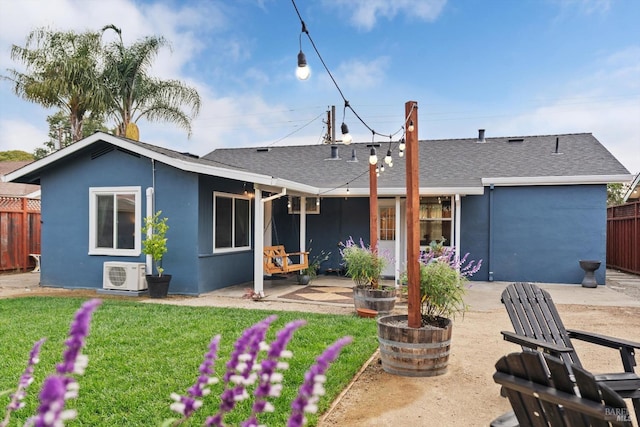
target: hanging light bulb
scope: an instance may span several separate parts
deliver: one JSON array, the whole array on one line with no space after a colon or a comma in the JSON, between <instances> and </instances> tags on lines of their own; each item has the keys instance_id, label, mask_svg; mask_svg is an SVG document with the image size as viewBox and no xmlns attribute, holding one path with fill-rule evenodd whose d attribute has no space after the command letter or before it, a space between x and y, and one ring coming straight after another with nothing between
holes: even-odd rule
<instances>
[{"instance_id":1,"label":"hanging light bulb","mask_svg":"<svg viewBox=\"0 0 640 427\"><path fill-rule=\"evenodd\" d=\"M414 130L414 124L412 119L410 122L407 130L410 132L413 132Z\"/></svg>"},{"instance_id":2,"label":"hanging light bulb","mask_svg":"<svg viewBox=\"0 0 640 427\"><path fill-rule=\"evenodd\" d=\"M300 80L307 80L310 75L310 68L307 64L305 54L300 50L298 57L298 65L296 71L296 77Z\"/></svg>"},{"instance_id":3,"label":"hanging light bulb","mask_svg":"<svg viewBox=\"0 0 640 427\"><path fill-rule=\"evenodd\" d=\"M388 165L390 165L392 161L391 152L391 150L388 150L387 154L384 159L384 162Z\"/></svg>"},{"instance_id":4,"label":"hanging light bulb","mask_svg":"<svg viewBox=\"0 0 640 427\"><path fill-rule=\"evenodd\" d=\"M393 162L390 162L389 165L390 168L393 167Z\"/></svg>"},{"instance_id":5,"label":"hanging light bulb","mask_svg":"<svg viewBox=\"0 0 640 427\"><path fill-rule=\"evenodd\" d=\"M347 125L343 122L341 126L342 138L342 142L346 145L347 145L351 144L352 140L352 136L349 134L349 130Z\"/></svg>"},{"instance_id":6,"label":"hanging light bulb","mask_svg":"<svg viewBox=\"0 0 640 427\"><path fill-rule=\"evenodd\" d=\"M369 164L372 165L376 165L378 161L378 160L375 148L373 146L370 151Z\"/></svg>"},{"instance_id":7,"label":"hanging light bulb","mask_svg":"<svg viewBox=\"0 0 640 427\"><path fill-rule=\"evenodd\" d=\"M380 172L384 172L385 168L384 169L384 165L382 162L380 165Z\"/></svg>"},{"instance_id":8,"label":"hanging light bulb","mask_svg":"<svg viewBox=\"0 0 640 427\"><path fill-rule=\"evenodd\" d=\"M403 157L404 155L404 151L400 150L402 151L399 151L399 157Z\"/></svg>"},{"instance_id":9,"label":"hanging light bulb","mask_svg":"<svg viewBox=\"0 0 640 427\"><path fill-rule=\"evenodd\" d=\"M401 152L405 150L406 149L406 145L405 140L406 139L402 138L399 143L399 145L398 147Z\"/></svg>"}]
</instances>

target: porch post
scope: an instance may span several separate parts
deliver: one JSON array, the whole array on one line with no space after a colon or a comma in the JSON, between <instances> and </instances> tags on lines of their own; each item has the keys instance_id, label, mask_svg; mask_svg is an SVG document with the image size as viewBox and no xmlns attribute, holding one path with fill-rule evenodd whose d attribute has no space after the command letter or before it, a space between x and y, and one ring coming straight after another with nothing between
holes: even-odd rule
<instances>
[{"instance_id":1,"label":"porch post","mask_svg":"<svg viewBox=\"0 0 640 427\"><path fill-rule=\"evenodd\" d=\"M394 270L395 284L396 288L400 288L400 278L401 256L401 199L398 195L395 199L395 258L395 266Z\"/></svg>"},{"instance_id":2,"label":"porch post","mask_svg":"<svg viewBox=\"0 0 640 427\"><path fill-rule=\"evenodd\" d=\"M264 289L263 277L264 273L263 268L264 228L264 204L262 201L262 190L258 187L254 185L254 230L253 234L254 238L254 292L264 297Z\"/></svg>"},{"instance_id":3,"label":"porch post","mask_svg":"<svg viewBox=\"0 0 640 427\"><path fill-rule=\"evenodd\" d=\"M369 164L369 175L370 197L370 201L369 205L370 211L370 246L373 251L377 252L378 248L378 208L377 185L377 175L375 170L377 165L373 165Z\"/></svg>"},{"instance_id":4,"label":"porch post","mask_svg":"<svg viewBox=\"0 0 640 427\"><path fill-rule=\"evenodd\" d=\"M460 244L461 238L460 234L461 224L461 199L460 194L455 194L455 208L454 206L455 212L454 220L455 236L455 253L458 259L460 259Z\"/></svg>"},{"instance_id":5,"label":"porch post","mask_svg":"<svg viewBox=\"0 0 640 427\"><path fill-rule=\"evenodd\" d=\"M299 227L300 233L299 240L300 252L306 252L306 197L302 196L300 198L300 222Z\"/></svg>"}]
</instances>

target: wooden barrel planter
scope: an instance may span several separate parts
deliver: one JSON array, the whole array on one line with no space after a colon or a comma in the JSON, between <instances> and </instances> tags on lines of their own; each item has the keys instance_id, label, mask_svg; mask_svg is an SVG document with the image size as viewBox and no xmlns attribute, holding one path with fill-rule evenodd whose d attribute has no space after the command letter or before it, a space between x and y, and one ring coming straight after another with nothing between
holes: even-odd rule
<instances>
[{"instance_id":1,"label":"wooden barrel planter","mask_svg":"<svg viewBox=\"0 0 640 427\"><path fill-rule=\"evenodd\" d=\"M435 327L409 328L407 324L408 315L390 315L378 317L377 321L379 346L382 366L384 371L397 375L413 377L425 377L445 374L447 370L452 332L452 323L450 319L446 319L446 324L443 328Z\"/></svg>"},{"instance_id":2,"label":"wooden barrel planter","mask_svg":"<svg viewBox=\"0 0 640 427\"><path fill-rule=\"evenodd\" d=\"M367 309L376 311L380 315L390 314L393 309L394 309L396 300L396 289L372 289L353 287L353 294L354 304L356 309Z\"/></svg>"}]
</instances>

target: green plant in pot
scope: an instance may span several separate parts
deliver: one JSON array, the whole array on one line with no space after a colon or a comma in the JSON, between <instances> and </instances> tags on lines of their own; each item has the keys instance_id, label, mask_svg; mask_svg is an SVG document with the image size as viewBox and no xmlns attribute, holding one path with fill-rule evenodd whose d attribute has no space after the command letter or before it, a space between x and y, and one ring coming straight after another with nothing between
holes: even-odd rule
<instances>
[{"instance_id":1,"label":"green plant in pot","mask_svg":"<svg viewBox=\"0 0 640 427\"><path fill-rule=\"evenodd\" d=\"M321 264L329 259L331 252L326 252L323 250L317 255L313 257L309 263L309 266L305 269L301 270L298 279L299 284L306 285L310 283L317 277ZM312 249L308 250L311 254Z\"/></svg>"},{"instance_id":2,"label":"green plant in pot","mask_svg":"<svg viewBox=\"0 0 640 427\"><path fill-rule=\"evenodd\" d=\"M468 261L468 254L460 260L456 255L454 248L447 247L438 254L430 249L422 254L419 266L420 278L420 311L422 323L420 328L408 328L407 315L385 316L378 318L378 334L382 366L386 372L406 376L434 376L446 373L448 364L452 332L452 320L458 314L463 314L468 308L464 300L468 279L481 268L482 262ZM406 281L406 273L402 280Z\"/></svg>"},{"instance_id":3,"label":"green plant in pot","mask_svg":"<svg viewBox=\"0 0 640 427\"><path fill-rule=\"evenodd\" d=\"M340 251L347 274L353 281L355 285L353 289L354 295L354 304L358 314L363 315L368 314L361 310L371 310L379 314L389 314L395 306L396 296L396 287L381 287L379 283L381 275L388 261L386 257L378 252L376 248L365 245L361 238L357 244L351 236L347 241L340 243Z\"/></svg>"},{"instance_id":4,"label":"green plant in pot","mask_svg":"<svg viewBox=\"0 0 640 427\"><path fill-rule=\"evenodd\" d=\"M171 279L172 275L163 274L162 260L167 251L167 239L166 234L169 228L167 224L168 218L160 218L162 211L158 211L152 216L145 217L142 231L144 236L142 252L147 255L151 255L156 274L147 274L146 277L150 297L155 298L159 298L166 297Z\"/></svg>"}]
</instances>

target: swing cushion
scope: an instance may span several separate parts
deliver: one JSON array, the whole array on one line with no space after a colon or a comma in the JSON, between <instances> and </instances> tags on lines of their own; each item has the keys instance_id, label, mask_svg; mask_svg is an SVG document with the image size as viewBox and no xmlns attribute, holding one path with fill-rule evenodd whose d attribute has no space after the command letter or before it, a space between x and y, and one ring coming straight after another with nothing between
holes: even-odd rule
<instances>
[{"instance_id":1,"label":"swing cushion","mask_svg":"<svg viewBox=\"0 0 640 427\"><path fill-rule=\"evenodd\" d=\"M300 252L286 253L283 245L279 245L277 246L272 246L264 247L263 255L264 273L267 274L288 273L302 270L308 268L308 252ZM299 263L294 263L291 257L299 259Z\"/></svg>"}]
</instances>

